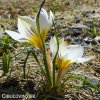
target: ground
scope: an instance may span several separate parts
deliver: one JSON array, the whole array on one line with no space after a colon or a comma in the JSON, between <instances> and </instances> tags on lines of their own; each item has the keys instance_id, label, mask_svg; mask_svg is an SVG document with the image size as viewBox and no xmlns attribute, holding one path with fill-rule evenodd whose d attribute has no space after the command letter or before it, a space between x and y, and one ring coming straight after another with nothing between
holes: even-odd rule
<instances>
[{"instance_id":1,"label":"ground","mask_svg":"<svg viewBox=\"0 0 100 100\"><path fill-rule=\"evenodd\" d=\"M48 12L48 14L50 9L54 11L55 13L55 23L56 27L58 30L58 35L60 38L64 37L66 42L67 41L71 44L80 44L84 46L85 48L85 54L91 56L95 56L95 58L87 63L83 64L75 64L71 66L69 71L65 78L71 73L84 75L88 81L100 88L100 43L99 45L100 40L96 42L93 36L94 32L87 28L88 27L90 28L93 21L90 19L95 18L94 23L96 31L96 36L100 36L100 1L98 0L50 0L46 0L44 7ZM4 93L2 92L9 93L7 92L16 93L25 93L28 91L30 93L34 93L39 85L40 87L41 76L38 71L38 66L32 55L31 54L29 58L26 65L27 72L29 77L28 86L26 82L27 81L22 78L23 77L23 73L22 69L27 52L30 48L29 49L28 44L21 44L11 40L12 42L10 43L14 48L11 47L12 53L11 51L12 63L12 71L11 75L8 75L9 77L0 75L0 93ZM5 31L6 29L13 30L17 31L17 19L18 15L27 16L34 18L37 12L42 0L8 0L0 0L0 38L4 37ZM100 93L92 87L85 83L79 79L72 78L67 80L66 84L66 88L65 95L66 100L99 100L100 98ZM54 36L54 30L55 29L51 28L48 34L47 39L46 41L49 42L50 36ZM0 61L0 66L2 66L2 61L1 61L3 49L3 45L0 44L0 56L1 54ZM39 59L41 59L40 51L36 49L37 54ZM79 23L79 26L74 26ZM0 67L0 71L2 74L2 71ZM85 39L89 37L89 39L85 40ZM30 88L27 90L27 86ZM98 13L99 17L96 16ZM33 90L30 89L33 88Z\"/></svg>"}]
</instances>

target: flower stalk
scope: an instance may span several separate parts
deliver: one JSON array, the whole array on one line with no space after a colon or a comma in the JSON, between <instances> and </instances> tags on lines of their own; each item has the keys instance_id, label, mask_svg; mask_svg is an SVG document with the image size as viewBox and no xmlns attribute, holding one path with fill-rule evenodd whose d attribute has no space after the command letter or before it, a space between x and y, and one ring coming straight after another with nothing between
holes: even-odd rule
<instances>
[{"instance_id":1,"label":"flower stalk","mask_svg":"<svg viewBox=\"0 0 100 100\"><path fill-rule=\"evenodd\" d=\"M55 79L56 75L55 77L56 71L56 61L59 49L59 41L57 35L57 31L55 27L54 20L52 20L54 28L54 33L57 43L57 51L53 60L53 88L55 88Z\"/></svg>"},{"instance_id":2,"label":"flower stalk","mask_svg":"<svg viewBox=\"0 0 100 100\"><path fill-rule=\"evenodd\" d=\"M45 0L44 0L41 5L38 13L36 19L36 23L38 32L42 42L43 46L43 58L46 72L47 76L47 82L49 86L52 86L52 84L49 70L48 67L49 69L46 56L46 49L44 41L40 33L40 25L39 18L41 9L45 2Z\"/></svg>"},{"instance_id":3,"label":"flower stalk","mask_svg":"<svg viewBox=\"0 0 100 100\"><path fill-rule=\"evenodd\" d=\"M23 76L25 80L26 78L26 65L29 55L30 57L30 52L28 50L27 55L24 62L23 69Z\"/></svg>"}]
</instances>

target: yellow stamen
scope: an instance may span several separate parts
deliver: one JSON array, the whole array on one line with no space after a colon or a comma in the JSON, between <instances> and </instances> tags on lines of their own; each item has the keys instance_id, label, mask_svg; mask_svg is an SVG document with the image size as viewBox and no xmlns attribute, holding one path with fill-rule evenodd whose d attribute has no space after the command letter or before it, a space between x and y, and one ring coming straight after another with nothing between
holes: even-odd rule
<instances>
[{"instance_id":1,"label":"yellow stamen","mask_svg":"<svg viewBox=\"0 0 100 100\"><path fill-rule=\"evenodd\" d=\"M62 79L67 72L69 68L69 67L72 63L72 61L71 60L67 60L63 58L57 58L58 70L57 78L56 83L59 84L61 79Z\"/></svg>"},{"instance_id":2,"label":"yellow stamen","mask_svg":"<svg viewBox=\"0 0 100 100\"><path fill-rule=\"evenodd\" d=\"M72 61L71 60L67 60L63 58L57 58L57 63L59 67L59 69L63 69L72 64Z\"/></svg>"},{"instance_id":3,"label":"yellow stamen","mask_svg":"<svg viewBox=\"0 0 100 100\"><path fill-rule=\"evenodd\" d=\"M31 45L36 46L42 50L43 52L43 44L41 39L39 33L34 33L30 38L29 36L28 41ZM45 30L41 30L41 35L44 41L45 41L46 37L46 31Z\"/></svg>"}]
</instances>

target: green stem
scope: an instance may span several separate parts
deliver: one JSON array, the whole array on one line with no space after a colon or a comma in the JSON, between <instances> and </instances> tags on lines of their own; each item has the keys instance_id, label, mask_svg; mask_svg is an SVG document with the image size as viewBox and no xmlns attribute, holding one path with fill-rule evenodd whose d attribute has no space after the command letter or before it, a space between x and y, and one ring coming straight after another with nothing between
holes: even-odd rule
<instances>
[{"instance_id":1,"label":"green stem","mask_svg":"<svg viewBox=\"0 0 100 100\"><path fill-rule=\"evenodd\" d=\"M36 19L36 23L38 32L41 40L42 40L43 46L44 51L43 52L44 63L46 72L48 79L47 78L47 83L49 86L53 86L52 85L50 74L48 67L46 56L46 51L45 44L40 32L40 27L39 18L41 9L45 2L45 0L43 0L42 4L41 5L38 13Z\"/></svg>"},{"instance_id":2,"label":"green stem","mask_svg":"<svg viewBox=\"0 0 100 100\"><path fill-rule=\"evenodd\" d=\"M40 68L41 69L41 73L42 73L46 76L45 72L40 63L36 55L33 51L32 49L31 52L33 55Z\"/></svg>"},{"instance_id":3,"label":"green stem","mask_svg":"<svg viewBox=\"0 0 100 100\"><path fill-rule=\"evenodd\" d=\"M25 67L26 69L26 64L29 56L30 54L30 52L28 52L26 58L24 62L23 69L23 76L25 80L26 76L26 70Z\"/></svg>"},{"instance_id":4,"label":"green stem","mask_svg":"<svg viewBox=\"0 0 100 100\"><path fill-rule=\"evenodd\" d=\"M53 60L53 89L55 86L55 76L56 64L56 59L58 54L59 48L59 41L57 35L57 31L55 27L54 21L52 20L54 28L54 34L56 38L57 44L57 51Z\"/></svg>"}]
</instances>

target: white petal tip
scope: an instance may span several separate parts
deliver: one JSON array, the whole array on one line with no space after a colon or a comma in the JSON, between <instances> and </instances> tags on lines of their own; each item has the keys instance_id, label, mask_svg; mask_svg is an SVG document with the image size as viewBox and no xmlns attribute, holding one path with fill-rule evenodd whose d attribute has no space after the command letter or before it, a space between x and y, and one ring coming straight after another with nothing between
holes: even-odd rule
<instances>
[{"instance_id":1,"label":"white petal tip","mask_svg":"<svg viewBox=\"0 0 100 100\"><path fill-rule=\"evenodd\" d=\"M84 63L91 60L95 58L95 56L90 56L92 57L86 56L88 57L84 57L77 59L76 63Z\"/></svg>"},{"instance_id":2,"label":"white petal tip","mask_svg":"<svg viewBox=\"0 0 100 100\"><path fill-rule=\"evenodd\" d=\"M13 39L19 42L25 42L24 38L26 38L21 34L13 31L7 30L4 31Z\"/></svg>"},{"instance_id":3,"label":"white petal tip","mask_svg":"<svg viewBox=\"0 0 100 100\"><path fill-rule=\"evenodd\" d=\"M54 15L52 11L50 9L50 16L54 21Z\"/></svg>"}]
</instances>

